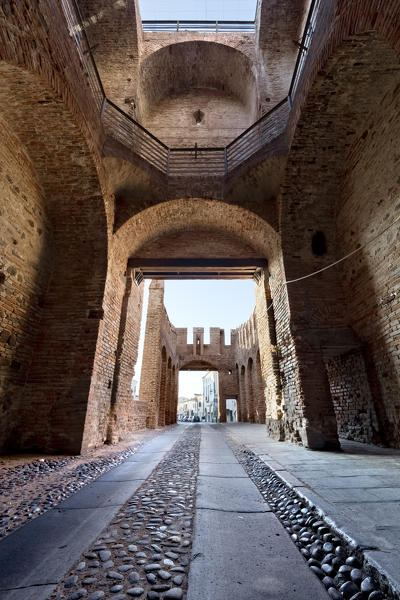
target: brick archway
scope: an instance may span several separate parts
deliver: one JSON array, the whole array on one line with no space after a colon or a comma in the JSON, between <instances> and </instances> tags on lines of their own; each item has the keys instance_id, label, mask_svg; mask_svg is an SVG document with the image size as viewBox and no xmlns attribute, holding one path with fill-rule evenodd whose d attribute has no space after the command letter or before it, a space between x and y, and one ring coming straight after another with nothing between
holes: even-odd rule
<instances>
[{"instance_id":1,"label":"brick archway","mask_svg":"<svg viewBox=\"0 0 400 600\"><path fill-rule=\"evenodd\" d=\"M98 333L102 317L102 303L107 270L108 239L105 206L100 180L92 154L70 113L60 101L57 94L32 73L3 61L0 65L0 117L4 134L2 148L6 194L3 208L9 213L14 229L6 232L8 247L16 250L6 253L4 269L4 330L9 336L6 374L3 383L3 405L1 446L11 448L36 448L77 453L81 451ZM22 306L18 318L13 317L9 304Z\"/></svg>"}]
</instances>

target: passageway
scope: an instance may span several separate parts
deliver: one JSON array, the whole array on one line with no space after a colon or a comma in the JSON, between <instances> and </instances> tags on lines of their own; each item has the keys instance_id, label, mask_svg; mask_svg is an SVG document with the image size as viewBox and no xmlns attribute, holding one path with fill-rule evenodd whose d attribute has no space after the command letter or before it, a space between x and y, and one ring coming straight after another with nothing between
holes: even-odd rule
<instances>
[{"instance_id":1,"label":"passageway","mask_svg":"<svg viewBox=\"0 0 400 600\"><path fill-rule=\"evenodd\" d=\"M300 481L293 475L312 469L312 453L302 448L265 440L262 426L247 424L182 424L167 429L150 439L122 462L49 511L6 536L0 543L0 599L5 600L97 600L106 599L126 600L130 598L207 600L316 599L348 600L362 589L365 600L384 599L378 579L362 567L361 543L354 549L345 538L346 520L335 514L340 526L330 527L333 520L325 509L333 497L319 498L321 510L312 487L324 489L323 481ZM387 454L384 467L386 476L393 475L399 453L364 447L350 444L344 453L322 455L316 461L316 473L324 461L326 472L335 471L341 461L347 476L366 466L373 471L382 455ZM395 550L387 553L386 567L395 569L397 557ZM360 533L367 548L366 530ZM386 536L386 548L391 538Z\"/></svg>"}]
</instances>

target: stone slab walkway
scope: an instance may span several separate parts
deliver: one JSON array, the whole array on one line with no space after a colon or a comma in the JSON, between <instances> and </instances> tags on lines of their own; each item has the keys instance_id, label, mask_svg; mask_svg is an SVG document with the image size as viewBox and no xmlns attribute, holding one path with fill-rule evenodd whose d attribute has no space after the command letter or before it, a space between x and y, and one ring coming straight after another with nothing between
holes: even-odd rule
<instances>
[{"instance_id":1,"label":"stone slab walkway","mask_svg":"<svg viewBox=\"0 0 400 600\"><path fill-rule=\"evenodd\" d=\"M285 481L312 504L316 506L334 528L341 532L356 545L365 549L364 554L369 563L377 568L389 581L394 589L400 593L400 451L342 440L342 452L316 452L291 444L272 440L266 436L265 425L241 424L225 424L218 427L230 433L238 442L247 446Z\"/></svg>"},{"instance_id":2,"label":"stone slab walkway","mask_svg":"<svg viewBox=\"0 0 400 600\"><path fill-rule=\"evenodd\" d=\"M0 600L45 600L81 554L99 534L124 504L135 492L150 474L161 459L171 448L184 431L185 427L171 429L147 443L136 453L124 462L82 489L56 507L34 520L29 522L16 531L0 541Z\"/></svg>"},{"instance_id":3,"label":"stone slab walkway","mask_svg":"<svg viewBox=\"0 0 400 600\"><path fill-rule=\"evenodd\" d=\"M198 481L192 560L189 576L188 600L279 600L326 600L329 596L320 582L307 567L303 558L280 523L234 456L231 450L224 440L221 429L203 424L200 451L200 473Z\"/></svg>"},{"instance_id":4,"label":"stone slab walkway","mask_svg":"<svg viewBox=\"0 0 400 600\"><path fill-rule=\"evenodd\" d=\"M125 461L57 506L0 541L0 600L43 600L50 598L100 600L128 600L131 596L143 599L236 600L328 600L327 591L308 567L283 527L233 454L222 435L223 427L216 430L206 425L181 425L166 431ZM194 534L192 528L192 509L195 513ZM188 588L185 579L190 565Z\"/></svg>"}]
</instances>

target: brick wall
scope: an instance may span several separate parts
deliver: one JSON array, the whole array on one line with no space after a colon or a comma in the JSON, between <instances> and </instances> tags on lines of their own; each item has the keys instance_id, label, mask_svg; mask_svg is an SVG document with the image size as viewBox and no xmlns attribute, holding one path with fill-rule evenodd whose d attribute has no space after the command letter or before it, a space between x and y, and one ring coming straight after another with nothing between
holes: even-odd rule
<instances>
[{"instance_id":1,"label":"brick wall","mask_svg":"<svg viewBox=\"0 0 400 600\"><path fill-rule=\"evenodd\" d=\"M33 344L40 327L43 298L49 280L51 269L50 257L51 253L51 230L46 214L45 201L32 164L19 139L1 121L2 141L0 148L0 175L1 219L5 226L1 233L0 285L1 299L0 324L0 370L1 418L0 445L6 449L18 448L18 437L21 429L20 414L22 409L25 379L32 359Z\"/></svg>"},{"instance_id":2,"label":"brick wall","mask_svg":"<svg viewBox=\"0 0 400 600\"><path fill-rule=\"evenodd\" d=\"M0 118L5 124L1 152L3 173L14 172L3 183L1 205L12 224L1 229L7 270L1 281L3 332L1 336L4 380L13 390L13 404L6 395L2 444L74 452L123 436L129 428L143 426L146 402L137 403L131 417L130 379L136 354L141 297L140 289L132 288L127 297L126 260L150 241L171 235L184 251L184 231L192 231L194 251L209 257L214 249L226 256L241 254L250 245L259 256L267 256L274 320L263 318L268 298L266 285L259 297L258 333L263 386L271 395L266 407L270 433L317 447L336 445L336 419L331 394L333 378L338 395L338 364L342 364L343 398L351 387L356 398L363 377L359 360L352 383L343 357L361 347L381 438L391 445L399 445L398 242L396 227L344 264L317 277L285 286L284 281L324 266L375 235L398 215L398 72L400 4L395 0L324 1L285 135L261 164L222 185L220 180L186 179L170 183L135 169L128 172L126 193L115 214L113 192L120 189L124 163L101 160L104 136L83 67L59 3L12 0L0 6ZM207 66L195 62L188 81L201 87L208 81L221 93L223 85L255 115L285 84L292 51L285 46L285 59L267 60L268 73L260 71L259 62L282 46L279 30L287 43L304 17L304 4L297 5L298 14L279 4L260 18L259 54L244 37L242 47L227 44L215 54L214 69L227 55L236 72L208 73ZM173 77L179 61L167 61L166 38L151 48L141 37L135 3L128 3L129 20L123 6L95 5L85 2L89 14L88 33L93 39L107 86L121 103L137 89L140 52L145 48L143 65L160 62ZM157 82L149 73L143 79L143 97L156 104L175 91L170 89L171 77ZM172 355L167 387L170 408L175 400L177 367ZM318 231L325 233L327 252L317 256L312 250L312 237ZM266 353L276 329L276 354L273 362ZM185 35L185 43L198 50L205 41ZM32 211L37 210L26 235L24 209ZM188 82L175 76L180 92ZM283 7L287 16L284 27L279 13ZM270 82L271 95L264 94L266 81ZM206 250L200 246L210 232ZM24 159L18 174L15 161ZM339 420L340 431L345 431L345 421ZM370 410L370 429L376 425ZM285 169L285 155L290 145L290 152ZM253 373L257 357L251 356ZM249 400L255 414L256 402Z\"/></svg>"},{"instance_id":3,"label":"brick wall","mask_svg":"<svg viewBox=\"0 0 400 600\"><path fill-rule=\"evenodd\" d=\"M337 357L326 358L325 362L338 426L339 437L369 443L380 442L379 427L376 416L374 404L369 384L363 356L361 352L353 352Z\"/></svg>"},{"instance_id":4,"label":"brick wall","mask_svg":"<svg viewBox=\"0 0 400 600\"><path fill-rule=\"evenodd\" d=\"M386 229L385 233L377 238L364 249L343 264L342 275L351 324L355 332L365 345L365 354L372 392L384 440L396 446L400 445L400 402L398 393L400 381L400 321L399 317L400 297L400 221L387 229L400 215L400 183L399 176L400 158L397 151L400 132L399 114L400 108L400 68L397 63L393 85L383 89L380 101L372 110L365 122L365 130L359 132L348 154L340 200L338 204L338 238L342 252L346 253L370 240ZM385 66L389 69L390 62L386 59Z\"/></svg>"},{"instance_id":5,"label":"brick wall","mask_svg":"<svg viewBox=\"0 0 400 600\"><path fill-rule=\"evenodd\" d=\"M224 44L201 40L177 42L180 37L176 37L175 42L152 53L141 63L138 96L141 120L145 126L166 143L172 146L194 146L195 142L212 147L223 145L232 140L255 120L257 113L257 99L256 82L252 70L252 63L244 53ZM199 109L202 114L200 123L196 125L195 114Z\"/></svg>"}]
</instances>

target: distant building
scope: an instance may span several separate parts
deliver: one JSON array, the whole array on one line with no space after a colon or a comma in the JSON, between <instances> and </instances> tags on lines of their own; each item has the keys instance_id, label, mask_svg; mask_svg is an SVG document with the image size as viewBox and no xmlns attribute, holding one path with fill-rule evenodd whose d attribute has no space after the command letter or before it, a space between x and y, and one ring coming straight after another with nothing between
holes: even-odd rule
<instances>
[{"instance_id":1,"label":"distant building","mask_svg":"<svg viewBox=\"0 0 400 600\"><path fill-rule=\"evenodd\" d=\"M187 420L192 421L194 416L198 416L201 421L203 413L203 407L204 403L202 394L196 394L190 399L183 397L178 397L178 420L184 421Z\"/></svg>"},{"instance_id":2,"label":"distant building","mask_svg":"<svg viewBox=\"0 0 400 600\"><path fill-rule=\"evenodd\" d=\"M203 398L204 398L202 415L201 418L207 422L218 422L218 373L215 371L208 371L203 377Z\"/></svg>"},{"instance_id":3,"label":"distant building","mask_svg":"<svg viewBox=\"0 0 400 600\"><path fill-rule=\"evenodd\" d=\"M131 386L133 397L134 400L138 400L138 381L134 379L133 379L131 383Z\"/></svg>"},{"instance_id":4,"label":"distant building","mask_svg":"<svg viewBox=\"0 0 400 600\"><path fill-rule=\"evenodd\" d=\"M237 403L236 399L227 399L226 402L226 418L227 422L237 422Z\"/></svg>"}]
</instances>

